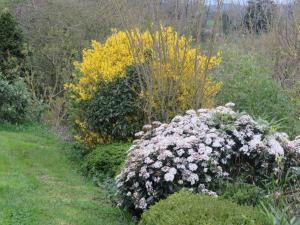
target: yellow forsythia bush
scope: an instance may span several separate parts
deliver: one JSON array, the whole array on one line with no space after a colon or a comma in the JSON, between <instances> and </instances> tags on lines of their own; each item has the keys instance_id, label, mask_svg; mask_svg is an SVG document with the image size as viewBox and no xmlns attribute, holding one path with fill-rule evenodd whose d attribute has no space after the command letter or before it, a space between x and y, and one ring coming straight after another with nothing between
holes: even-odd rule
<instances>
[{"instance_id":1,"label":"yellow forsythia bush","mask_svg":"<svg viewBox=\"0 0 300 225\"><path fill-rule=\"evenodd\" d=\"M202 107L210 107L214 106L213 97L220 91L222 84L216 81L208 74L211 70L220 64L221 60L220 54L209 58L207 56L200 54L198 50L192 46L192 38L181 35L174 31L172 27L166 27L161 25L157 31L148 31L142 32L138 29L133 29L129 31L120 31L114 30L111 36L103 43L92 41L92 48L83 50L83 58L81 62L76 62L75 67L81 72L77 82L65 84L65 88L71 91L71 96L79 106L80 103L89 101L98 88L98 82L110 82L117 76L126 76L126 69L130 66L141 66L139 75L143 80L141 90L139 96L146 103L145 114L152 110L168 116L156 117L154 113L146 119L150 120L155 119L164 120L168 120L179 113L189 108ZM78 117L81 122L86 119Z\"/></svg>"}]
</instances>

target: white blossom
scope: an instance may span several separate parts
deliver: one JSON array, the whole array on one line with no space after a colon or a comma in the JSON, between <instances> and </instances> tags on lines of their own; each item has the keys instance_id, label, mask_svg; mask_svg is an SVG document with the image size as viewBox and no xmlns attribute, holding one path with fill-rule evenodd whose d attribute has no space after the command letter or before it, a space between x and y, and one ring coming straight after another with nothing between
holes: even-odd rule
<instances>
[{"instance_id":1,"label":"white blossom","mask_svg":"<svg viewBox=\"0 0 300 225\"><path fill-rule=\"evenodd\" d=\"M244 168L239 165L247 166L249 163L257 172L268 173L280 172L282 167L277 165L291 156L300 158L300 136L291 142L285 133L267 133L268 124L263 122L257 122L249 115L233 112L234 103L229 103L224 106L210 109L188 110L185 115L176 116L168 123L154 122L150 125L144 126L143 131L137 133L139 139L134 141L128 153L128 158L121 172L117 177L117 187L121 196L126 200L127 207L134 207L144 211L148 206L153 204L161 198L171 194L170 183L175 182L178 188L184 188L215 196L215 192L207 189L209 183L216 179L232 179L234 175L227 172L237 170L245 173L252 170L241 171ZM218 115L224 115L231 118L230 126L218 120ZM240 164L234 164L238 158ZM242 161L247 159L247 164ZM257 160L261 161L256 165Z\"/></svg>"},{"instance_id":2,"label":"white blossom","mask_svg":"<svg viewBox=\"0 0 300 225\"><path fill-rule=\"evenodd\" d=\"M235 104L231 102L228 103L224 106L230 108L236 107L235 106Z\"/></svg>"},{"instance_id":3,"label":"white blossom","mask_svg":"<svg viewBox=\"0 0 300 225\"><path fill-rule=\"evenodd\" d=\"M177 152L178 155L181 156L186 152L182 149L179 149Z\"/></svg>"},{"instance_id":4,"label":"white blossom","mask_svg":"<svg viewBox=\"0 0 300 225\"><path fill-rule=\"evenodd\" d=\"M187 180L192 184L190 185L194 185L198 180L199 182L199 176L197 174L193 173L191 173Z\"/></svg>"},{"instance_id":5,"label":"white blossom","mask_svg":"<svg viewBox=\"0 0 300 225\"><path fill-rule=\"evenodd\" d=\"M162 166L163 165L161 161L156 161L153 165L154 168L161 168Z\"/></svg>"},{"instance_id":6,"label":"white blossom","mask_svg":"<svg viewBox=\"0 0 300 225\"><path fill-rule=\"evenodd\" d=\"M270 145L269 153L276 156L283 156L284 154L284 150L283 148L278 141L274 138L270 138L269 142L268 143L269 147Z\"/></svg>"},{"instance_id":7,"label":"white blossom","mask_svg":"<svg viewBox=\"0 0 300 225\"><path fill-rule=\"evenodd\" d=\"M198 167L197 164L193 163L190 163L188 166L191 171L193 171L197 170Z\"/></svg>"},{"instance_id":8,"label":"white blossom","mask_svg":"<svg viewBox=\"0 0 300 225\"><path fill-rule=\"evenodd\" d=\"M144 132L142 131L135 133L135 137L138 138L142 137L144 134Z\"/></svg>"},{"instance_id":9,"label":"white blossom","mask_svg":"<svg viewBox=\"0 0 300 225\"><path fill-rule=\"evenodd\" d=\"M164 176L165 181L170 181L171 183L174 179L175 175L172 173L166 173Z\"/></svg>"},{"instance_id":10,"label":"white blossom","mask_svg":"<svg viewBox=\"0 0 300 225\"><path fill-rule=\"evenodd\" d=\"M146 157L144 161L146 164L150 164L154 162L150 157Z\"/></svg>"},{"instance_id":11,"label":"white blossom","mask_svg":"<svg viewBox=\"0 0 300 225\"><path fill-rule=\"evenodd\" d=\"M146 209L147 207L146 199L145 198L141 198L139 201L139 203L138 208L142 209Z\"/></svg>"}]
</instances>

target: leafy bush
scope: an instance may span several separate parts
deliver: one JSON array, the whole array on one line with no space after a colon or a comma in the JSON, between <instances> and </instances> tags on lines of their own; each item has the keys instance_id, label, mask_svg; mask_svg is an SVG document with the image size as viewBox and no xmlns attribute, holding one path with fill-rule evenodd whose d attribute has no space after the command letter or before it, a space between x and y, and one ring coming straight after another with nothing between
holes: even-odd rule
<instances>
[{"instance_id":1,"label":"leafy bush","mask_svg":"<svg viewBox=\"0 0 300 225\"><path fill-rule=\"evenodd\" d=\"M82 62L76 62L79 75L73 82L65 84L65 88L70 91L70 95L78 111L77 119L82 131L78 132L81 137L76 139L83 143L92 142L91 146L96 146L97 142L108 142L115 138L123 140L131 136L140 125L140 121L157 120L169 121L178 112L182 112L193 105L214 106L214 97L219 91L222 84L211 77L208 73L221 62L220 55L212 56L209 60L206 55L201 55L192 45L192 38L181 36L170 27L165 27L161 25L158 31L149 31L142 32L137 29L126 31L113 31L112 35L104 43L92 42L92 48L84 50ZM133 101L139 98L139 108Z\"/></svg>"},{"instance_id":2,"label":"leafy bush","mask_svg":"<svg viewBox=\"0 0 300 225\"><path fill-rule=\"evenodd\" d=\"M252 184L249 184L241 182L236 182L232 183L228 182L221 182L218 186L217 190L216 191L218 195L225 199L231 200L232 201L240 205L250 205L254 206L259 205L262 200L264 200L266 194L264 190L261 188Z\"/></svg>"},{"instance_id":3,"label":"leafy bush","mask_svg":"<svg viewBox=\"0 0 300 225\"><path fill-rule=\"evenodd\" d=\"M83 165L84 168L90 176L97 178L101 180L108 177L113 177L120 172L122 166L126 158L127 152L129 148L129 144L119 143L112 143L114 144L103 145L99 146L85 157Z\"/></svg>"},{"instance_id":4,"label":"leafy bush","mask_svg":"<svg viewBox=\"0 0 300 225\"><path fill-rule=\"evenodd\" d=\"M225 107L221 106L213 109L188 110L184 116L177 116L168 124L161 124L157 122L144 126L144 131L135 134L141 138L136 140L130 149L129 156L121 173L117 178L117 184L122 197L121 204L138 212L142 211L152 204L183 188L187 188L214 195L214 190L208 190L210 185L220 179L236 179L240 177L246 182L261 185L266 180L278 173L283 173L292 165L297 165L297 158L300 154L300 138L290 142L285 133L273 133L269 126L263 121L255 121L251 116L234 112L231 108L235 105L229 102Z\"/></svg>"},{"instance_id":5,"label":"leafy bush","mask_svg":"<svg viewBox=\"0 0 300 225\"><path fill-rule=\"evenodd\" d=\"M30 103L29 96L25 83L20 79L24 74L24 69L22 66L22 61L21 61L24 57L23 52L22 54L24 41L22 32L17 23L13 17L8 11L3 11L5 12L0 12L0 121L10 122L15 123L21 122L25 119L29 104Z\"/></svg>"},{"instance_id":6,"label":"leafy bush","mask_svg":"<svg viewBox=\"0 0 300 225\"><path fill-rule=\"evenodd\" d=\"M0 75L0 121L10 122L15 123L21 122L25 120L29 105L30 101L29 98L29 94L26 88L26 87L25 83L21 80L19 80L13 83L9 83L9 82L1 78L1 73Z\"/></svg>"},{"instance_id":7,"label":"leafy bush","mask_svg":"<svg viewBox=\"0 0 300 225\"><path fill-rule=\"evenodd\" d=\"M234 49L233 51L226 55L224 55L224 64L220 66L220 74L226 74L223 79L224 81L224 85L217 97L217 103L221 105L231 101L235 102L237 111L245 111L255 117L260 117L267 120L275 122L279 122L282 130L293 136L300 132L300 121L297 115L297 112L300 108L300 102L294 99L273 80L269 76L271 73L263 63L257 59L257 56L245 55L235 55Z\"/></svg>"},{"instance_id":8,"label":"leafy bush","mask_svg":"<svg viewBox=\"0 0 300 225\"><path fill-rule=\"evenodd\" d=\"M134 68L132 67L127 68L125 77L115 77L112 82L100 82L97 87L97 91L93 95L91 99L85 104L84 115L86 121L90 129L104 136L108 136L116 140L126 140L130 137L133 137L135 132L142 127L143 118L143 114L138 105L138 93L140 92L138 83L139 79Z\"/></svg>"},{"instance_id":9,"label":"leafy bush","mask_svg":"<svg viewBox=\"0 0 300 225\"><path fill-rule=\"evenodd\" d=\"M238 225L266 225L271 224L262 214L258 209L247 206L240 206L227 200L223 200L218 198L207 196L194 194L189 192L181 192L172 195L165 200L162 200L153 206L143 214L139 225L172 225L176 224L219 225L227 225L231 224Z\"/></svg>"}]
</instances>

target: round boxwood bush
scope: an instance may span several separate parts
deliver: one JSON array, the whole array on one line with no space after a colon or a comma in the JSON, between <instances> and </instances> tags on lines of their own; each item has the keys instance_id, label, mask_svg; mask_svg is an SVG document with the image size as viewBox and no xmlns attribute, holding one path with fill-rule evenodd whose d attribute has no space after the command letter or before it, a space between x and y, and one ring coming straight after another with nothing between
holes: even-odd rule
<instances>
[{"instance_id":1,"label":"round boxwood bush","mask_svg":"<svg viewBox=\"0 0 300 225\"><path fill-rule=\"evenodd\" d=\"M84 160L83 166L87 173L91 176L102 180L106 178L113 178L116 174L120 172L122 166L126 158L127 152L129 148L129 144L123 143L114 143L112 144L103 145L99 146L86 156Z\"/></svg>"},{"instance_id":2,"label":"round boxwood bush","mask_svg":"<svg viewBox=\"0 0 300 225\"><path fill-rule=\"evenodd\" d=\"M144 126L144 131L137 133L140 139L134 141L130 149L127 161L121 173L117 178L117 183L121 197L121 204L136 213L140 213L152 204L183 188L187 188L199 192L203 192L215 195L214 190L210 188L215 181L222 180L235 180L242 177L244 182L258 185L262 185L269 179L279 174L284 174L289 167L299 165L300 147L300 138L290 142L286 134L275 132L265 121L256 121L250 116L232 111L233 103L229 104L212 109L188 110L184 116L177 116L168 124L162 124L155 122L151 125Z\"/></svg>"},{"instance_id":3,"label":"round boxwood bush","mask_svg":"<svg viewBox=\"0 0 300 225\"><path fill-rule=\"evenodd\" d=\"M126 71L126 76L116 76L113 81L109 82L103 81L99 82L97 89L90 101L87 101L85 106L83 107L87 124L91 130L101 135L102 136L109 137L116 140L127 140L128 138L133 137L135 132L141 128L143 121L143 114L139 107L139 103L138 100L140 91L139 88L139 79L135 67L128 67Z\"/></svg>"},{"instance_id":4,"label":"round boxwood bush","mask_svg":"<svg viewBox=\"0 0 300 225\"><path fill-rule=\"evenodd\" d=\"M230 201L209 196L194 194L190 192L180 192L170 196L166 199L159 202L153 206L143 214L139 225L172 225L176 224L195 225L266 225L271 224L262 214L258 209L248 206L240 206Z\"/></svg>"}]
</instances>

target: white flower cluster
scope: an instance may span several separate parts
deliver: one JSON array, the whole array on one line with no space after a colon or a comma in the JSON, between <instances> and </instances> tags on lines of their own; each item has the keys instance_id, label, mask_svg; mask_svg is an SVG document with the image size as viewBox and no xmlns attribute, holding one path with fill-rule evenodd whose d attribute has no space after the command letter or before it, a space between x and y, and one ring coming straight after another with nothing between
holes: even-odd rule
<instances>
[{"instance_id":1,"label":"white flower cluster","mask_svg":"<svg viewBox=\"0 0 300 225\"><path fill-rule=\"evenodd\" d=\"M143 131L137 133L139 139L135 140L129 151L128 158L121 173L117 178L117 185L122 198L122 204L127 207L142 211L155 202L183 188L215 195L208 188L210 183L219 178L234 178L244 173L251 178L251 182L256 182L262 177L268 176L282 168L278 165L283 159L287 160L287 155L300 155L300 138L290 142L285 133L270 133L267 123L254 121L251 116L232 111L233 103L229 103L224 106L211 109L188 110L184 116L177 116L168 124L162 124L158 122L144 126Z\"/></svg>"}]
</instances>

